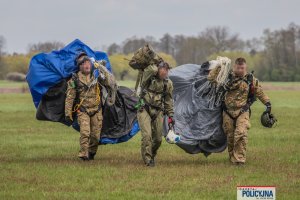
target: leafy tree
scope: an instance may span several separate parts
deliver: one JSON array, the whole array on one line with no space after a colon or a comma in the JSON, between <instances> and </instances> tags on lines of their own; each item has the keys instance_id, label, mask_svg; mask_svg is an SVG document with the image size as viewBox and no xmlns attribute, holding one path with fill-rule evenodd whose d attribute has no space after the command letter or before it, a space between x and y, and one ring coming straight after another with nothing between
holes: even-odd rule
<instances>
[{"instance_id":1,"label":"leafy tree","mask_svg":"<svg viewBox=\"0 0 300 200\"><path fill-rule=\"evenodd\" d=\"M8 55L4 57L3 58L3 62L6 68L7 68L7 72L17 72L25 74L27 73L29 64L31 57L31 55L18 54L14 54L12 55Z\"/></svg>"},{"instance_id":2,"label":"leafy tree","mask_svg":"<svg viewBox=\"0 0 300 200\"><path fill-rule=\"evenodd\" d=\"M137 75L137 70L132 69L128 64L129 62L128 60L134 55L132 54L127 55L121 54L115 54L111 56L109 56L109 60L110 60L112 66L113 72L117 79L120 80L122 75L127 71L126 75L121 78L126 79L135 80Z\"/></svg>"}]
</instances>

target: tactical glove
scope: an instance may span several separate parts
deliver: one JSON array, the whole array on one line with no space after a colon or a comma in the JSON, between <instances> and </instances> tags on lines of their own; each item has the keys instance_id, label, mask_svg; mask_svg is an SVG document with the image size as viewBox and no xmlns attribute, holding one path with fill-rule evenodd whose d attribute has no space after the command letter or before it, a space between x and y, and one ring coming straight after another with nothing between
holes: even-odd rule
<instances>
[{"instance_id":1,"label":"tactical glove","mask_svg":"<svg viewBox=\"0 0 300 200\"><path fill-rule=\"evenodd\" d=\"M266 113L269 113L270 115L271 111L271 104L272 103L268 102L264 105L266 105Z\"/></svg>"},{"instance_id":2,"label":"tactical glove","mask_svg":"<svg viewBox=\"0 0 300 200\"><path fill-rule=\"evenodd\" d=\"M208 70L209 69L209 65L210 65L209 61L207 61L201 64L201 68L204 69Z\"/></svg>"},{"instance_id":3,"label":"tactical glove","mask_svg":"<svg viewBox=\"0 0 300 200\"><path fill-rule=\"evenodd\" d=\"M173 117L169 116L168 119L168 124L170 125L174 125L175 123L175 119L174 121Z\"/></svg>"}]
</instances>

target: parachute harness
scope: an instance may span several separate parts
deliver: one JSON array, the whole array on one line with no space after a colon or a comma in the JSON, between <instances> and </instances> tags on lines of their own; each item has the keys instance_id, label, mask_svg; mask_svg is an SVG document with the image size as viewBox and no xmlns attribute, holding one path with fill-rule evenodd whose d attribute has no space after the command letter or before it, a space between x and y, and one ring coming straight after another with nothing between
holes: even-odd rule
<instances>
[{"instance_id":1,"label":"parachute harness","mask_svg":"<svg viewBox=\"0 0 300 200\"><path fill-rule=\"evenodd\" d=\"M101 93L100 89L97 78L95 78L89 85L87 91L85 93L84 98L82 98L82 99L79 103L75 105L73 110L72 111L73 113L77 111L80 108L84 101L87 97L87 95L93 85L94 86L96 84L95 90L96 94L96 98L95 103L99 105L101 97L100 99L100 91ZM76 88L78 85L79 84L76 84ZM80 98L78 97L77 97L75 98ZM78 96L77 94L76 96ZM78 80L78 77L77 78ZM76 91L77 93L77 90Z\"/></svg>"}]
</instances>

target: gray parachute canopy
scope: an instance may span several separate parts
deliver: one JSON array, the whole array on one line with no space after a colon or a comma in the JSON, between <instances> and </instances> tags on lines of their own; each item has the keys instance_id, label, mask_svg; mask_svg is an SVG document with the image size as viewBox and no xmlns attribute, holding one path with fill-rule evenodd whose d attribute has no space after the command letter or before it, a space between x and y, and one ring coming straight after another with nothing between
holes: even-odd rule
<instances>
[{"instance_id":1,"label":"gray parachute canopy","mask_svg":"<svg viewBox=\"0 0 300 200\"><path fill-rule=\"evenodd\" d=\"M175 68L170 71L169 76L173 83L174 89L173 93L175 114L174 116L175 122L175 132L181 136L181 140L177 145L188 153L192 154L201 153L208 155L211 153L221 152L227 147L226 137L222 128L222 116L221 99L225 92L220 92L214 84L207 80L208 71L209 64L208 64L202 66L193 64L186 64ZM167 126L165 122L164 136L167 134Z\"/></svg>"}]
</instances>

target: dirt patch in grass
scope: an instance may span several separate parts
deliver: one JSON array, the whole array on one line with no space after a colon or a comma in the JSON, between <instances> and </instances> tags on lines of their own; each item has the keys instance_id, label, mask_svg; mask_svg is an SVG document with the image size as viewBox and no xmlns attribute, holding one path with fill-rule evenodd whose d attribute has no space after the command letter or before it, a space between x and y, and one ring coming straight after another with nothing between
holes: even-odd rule
<instances>
[{"instance_id":1,"label":"dirt patch in grass","mask_svg":"<svg viewBox=\"0 0 300 200\"><path fill-rule=\"evenodd\" d=\"M266 90L273 90L277 91L277 90L292 91L300 91L300 87L298 86L281 86L279 85L277 86L269 84L263 84L263 89Z\"/></svg>"}]
</instances>

